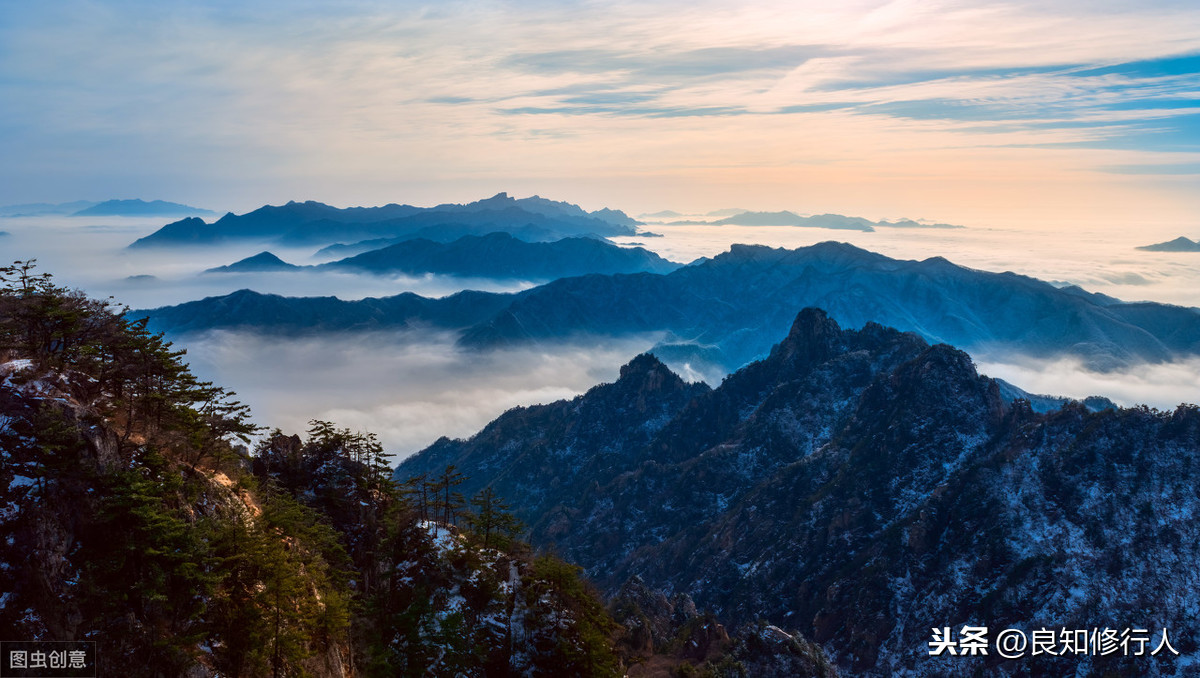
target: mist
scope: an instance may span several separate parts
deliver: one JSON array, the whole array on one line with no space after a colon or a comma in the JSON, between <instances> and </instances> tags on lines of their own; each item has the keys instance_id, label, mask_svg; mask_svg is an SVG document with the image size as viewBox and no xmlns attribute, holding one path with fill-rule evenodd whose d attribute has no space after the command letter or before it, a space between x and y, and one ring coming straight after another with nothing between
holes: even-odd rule
<instances>
[{"instance_id":1,"label":"mist","mask_svg":"<svg viewBox=\"0 0 1200 678\"><path fill-rule=\"evenodd\" d=\"M184 338L176 344L187 349L186 360L198 375L237 392L240 399L251 407L255 423L292 433L306 430L310 419L328 420L345 427L376 433L396 462L430 444L440 437L469 437L506 410L516 406L546 403L578 395L595 385L616 380L620 366L651 347L659 337L647 336L587 344L559 343L484 352L458 349L452 332L359 333L297 338L267 338L251 332L214 331Z\"/></svg>"},{"instance_id":2,"label":"mist","mask_svg":"<svg viewBox=\"0 0 1200 678\"><path fill-rule=\"evenodd\" d=\"M591 338L584 342L546 344L484 352L459 350L454 332L346 333L317 337L265 337L246 332L217 332L173 338L199 376L235 391L252 409L257 424L301 433L314 418L377 434L397 460L418 451L442 436L469 437L508 408L569 398L617 377L619 367L662 337L646 336L619 340ZM282 248L251 244L166 250L126 250L126 245L164 225L164 218L1 217L0 262L37 258L40 271L52 273L57 283L136 308L151 308L249 288L261 292L297 296L335 296L347 300L409 292L436 297L467 289L514 291L534 285L532 281L501 281L440 276L383 276L337 272L202 274L205 269L230 263L267 249L294 264L321 263L313 248ZM1142 252L1134 247L1196 232L1144 232L1137 229L1023 230L974 224L958 230L882 229L873 233L790 227L756 227L652 224L646 227L663 236L619 238L618 243L637 243L677 262L719 254L738 242L794 248L826 240L841 240L894 258L915 259L942 256L957 264L989 271L1009 270L1058 284L1073 284L1125 300L1149 300L1192 306L1200 305L1200 255ZM1034 393L1081 398L1099 394L1125 406L1145 404L1162 409L1200 400L1200 361L1138 366L1105 374L1089 371L1073 360L1041 361L1019 356L975 356L981 371ZM686 380L717 384L724 374L704 365L668 364Z\"/></svg>"},{"instance_id":3,"label":"mist","mask_svg":"<svg viewBox=\"0 0 1200 678\"><path fill-rule=\"evenodd\" d=\"M976 359L979 372L991 377L1003 379L1032 394L1069 397L1080 400L1094 395L1106 397L1122 407L1145 405L1162 410L1174 410L1179 404L1200 404L1200 358L1174 362L1153 364L1144 363L1117 370L1102 372L1088 370L1076 359L1039 360L1021 356L1009 356L1004 358Z\"/></svg>"},{"instance_id":4,"label":"mist","mask_svg":"<svg viewBox=\"0 0 1200 678\"><path fill-rule=\"evenodd\" d=\"M292 248L256 243L239 243L216 247L190 247L128 250L127 245L165 225L162 217L136 218L27 217L0 219L0 229L10 233L0 245L0 263L37 258L39 270L52 273L60 284L84 290L92 297L111 297L130 308L156 308L246 289L289 296L336 296L344 300L389 296L409 291L426 297L442 297L466 289L494 292L514 292L534 286L538 281L500 280L428 274L416 276L304 270L261 273L203 273L206 269L226 265L268 249L286 261L300 266L326 262L329 258L314 256L319 247Z\"/></svg>"},{"instance_id":5,"label":"mist","mask_svg":"<svg viewBox=\"0 0 1200 678\"><path fill-rule=\"evenodd\" d=\"M301 434L313 418L376 434L396 463L443 437L468 438L507 409L572 398L599 384L615 381L620 367L639 353L647 351L662 337L655 335L578 342L559 342L487 351L465 350L454 345L457 333L427 331L351 333L310 337L269 337L251 332L218 330L180 338L175 345L187 349L186 360L198 375L233 390L251 408L255 424ZM1174 363L1144 364L1109 372L1090 371L1075 359L1037 360L1021 356L989 357L976 360L980 374L1003 379L1031 393L1082 399L1098 394L1126 407L1143 404L1169 411L1181 403L1200 403L1200 358ZM687 381L704 381L715 386L724 374L697 370L685 364L668 364Z\"/></svg>"}]
</instances>

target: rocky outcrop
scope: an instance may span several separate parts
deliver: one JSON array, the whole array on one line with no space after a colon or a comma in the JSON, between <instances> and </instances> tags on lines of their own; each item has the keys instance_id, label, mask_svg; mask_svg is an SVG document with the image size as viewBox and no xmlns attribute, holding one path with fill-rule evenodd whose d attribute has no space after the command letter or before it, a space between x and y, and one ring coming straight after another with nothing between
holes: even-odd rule
<instances>
[{"instance_id":1,"label":"rocky outcrop","mask_svg":"<svg viewBox=\"0 0 1200 678\"><path fill-rule=\"evenodd\" d=\"M733 628L758 622L797 630L820 644L836 663L854 675L936 675L989 671L1169 673L1178 669L1171 657L1090 656L1067 659L1046 655L1008 661L994 652L985 657L929 657L930 627L980 625L995 629L1168 627L1174 648L1185 656L1196 648L1199 599L1187 573L1200 568L1200 411L1189 405L1167 413L1146 408L1093 410L1074 401L1039 415L1022 399L1006 402L997 383L977 373L967 353L876 325L843 331L823 312L805 309L766 359L736 372L715 389L690 392L687 399L661 400L652 418L628 406L620 423L608 416L617 403L596 397L621 384L598 387L574 401L523 409L502 416L469 441L441 441L400 466L398 474L453 462L477 484L502 483L527 461L539 467L506 495L530 525L532 542L553 547L577 562L610 594L619 594L637 576L644 642L656 647L664 632L664 601L683 594ZM571 431L586 431L620 453L621 464L604 464L602 448L572 445Z\"/></svg>"}]
</instances>

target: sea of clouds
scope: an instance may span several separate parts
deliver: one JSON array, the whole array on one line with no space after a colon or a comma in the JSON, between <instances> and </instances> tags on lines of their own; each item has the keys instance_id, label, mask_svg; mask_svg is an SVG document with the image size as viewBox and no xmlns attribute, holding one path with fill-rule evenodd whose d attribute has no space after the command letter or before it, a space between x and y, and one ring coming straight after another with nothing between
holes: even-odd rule
<instances>
[{"instance_id":1,"label":"sea of clouds","mask_svg":"<svg viewBox=\"0 0 1200 678\"><path fill-rule=\"evenodd\" d=\"M263 336L250 332L215 331L173 338L199 376L234 390L253 410L256 423L300 433L313 418L376 433L397 459L415 452L442 436L468 437L509 408L573 397L597 384L615 379L622 364L653 346L660 336L548 343L485 352L461 350L450 332L379 332L297 337ZM1011 271L1128 300L1150 300L1189 306L1200 306L1200 255L1141 252L1134 247L1178 236L1121 230L1072 231L989 227L957 229L889 229L871 233L788 227L756 227L654 224L647 227L663 237L624 237L679 263L718 254L737 241L792 248L837 239L896 258L913 259L941 256L961 265L984 270ZM382 276L336 273L205 274L205 269L230 263L265 249L261 245L150 251L125 249L130 242L164 225L161 218L24 217L0 220L0 251L5 261L37 258L41 270L54 274L59 283L136 308L152 308L245 289L296 296L332 295L348 300L410 292L437 297L465 289L517 291L537 281L496 281L445 276ZM1039 361L1018 355L975 356L982 372L1006 380L1030 392L1073 397L1104 395L1122 405L1146 404L1162 409L1200 401L1200 359L1168 364L1140 365L1118 372L1093 372L1073 360ZM296 264L321 263L315 249L271 249L279 257ZM693 371L686 365L673 365L687 379L717 382L722 375Z\"/></svg>"}]
</instances>

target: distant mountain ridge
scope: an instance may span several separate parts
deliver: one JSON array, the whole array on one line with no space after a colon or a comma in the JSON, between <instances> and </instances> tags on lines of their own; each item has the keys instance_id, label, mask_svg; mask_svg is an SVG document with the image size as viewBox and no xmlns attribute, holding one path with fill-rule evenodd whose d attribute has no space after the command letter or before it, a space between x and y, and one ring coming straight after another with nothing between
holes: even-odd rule
<instances>
[{"instance_id":1,"label":"distant mountain ridge","mask_svg":"<svg viewBox=\"0 0 1200 678\"><path fill-rule=\"evenodd\" d=\"M329 263L303 267L288 264L267 251L230 265L211 269L206 272L226 272L292 270L309 270L317 272L328 270L355 271L379 274L402 273L418 275L426 273L502 279L545 280L581 275L644 272L667 273L681 266L640 247L620 247L609 242L591 238L567 238L551 242L526 242L502 232L478 236L464 236L447 244L423 239L412 239Z\"/></svg>"},{"instance_id":2,"label":"distant mountain ridge","mask_svg":"<svg viewBox=\"0 0 1200 678\"><path fill-rule=\"evenodd\" d=\"M739 244L712 259L664 274L592 275L561 279L512 295L475 296L478 306L458 304L454 317L460 324L440 326L463 331L461 345L483 349L584 335L602 337L664 332L668 335L653 351L679 364L690 361L718 366L727 373L768 352L771 340L789 327L790 308L822 306L841 324L855 328L874 321L917 333L930 341L952 343L972 351L1017 353L1041 357L1076 356L1094 369L1109 369L1141 361L1160 362L1200 354L1200 310L1154 303L1125 303L1076 289L1059 289L1042 281L1011 273L991 273L964 268L937 257L921 261L894 260L847 244L828 242L792 250ZM147 311L155 328L173 332L225 327L257 328L263 331L299 331L310 314L300 309L329 305L329 300L286 299L243 291L236 306L219 297ZM337 302L346 316L327 315L314 325L326 329L362 327L360 312L350 310L362 302ZM373 315L370 325L383 328L408 321ZM273 308L287 304L295 313L282 319ZM422 307L436 309L444 300L425 299Z\"/></svg>"},{"instance_id":3,"label":"distant mountain ridge","mask_svg":"<svg viewBox=\"0 0 1200 678\"><path fill-rule=\"evenodd\" d=\"M154 200L149 202L138 199L123 200L113 199L92 205L73 213L73 216L151 216L174 215L216 215L213 211L176 203L159 200Z\"/></svg>"},{"instance_id":4,"label":"distant mountain ridge","mask_svg":"<svg viewBox=\"0 0 1200 678\"><path fill-rule=\"evenodd\" d=\"M839 323L855 328L872 321L916 332L930 341L951 343L973 351L1009 351L1044 357L1075 355L1093 368L1107 369L1138 361L1159 362L1200 353L1200 310L1152 303L1111 303L1109 298L1058 289L1037 279L1010 273L992 273L963 268L939 257L918 261L896 260L843 243L827 242L791 250L752 245L734 245L729 251L700 264L691 265L664 276L640 275L599 279L563 279L526 291L498 316L465 332L462 343L482 347L545 339L580 331L604 334L667 331L676 338L664 343L671 350L693 351L698 359L715 359L729 371L767 353L770 338L787 330L790 308L810 306L825 308Z\"/></svg>"},{"instance_id":5,"label":"distant mountain ridge","mask_svg":"<svg viewBox=\"0 0 1200 678\"><path fill-rule=\"evenodd\" d=\"M470 326L498 312L511 302L512 294L465 291L439 298L425 298L410 292L388 297L346 301L333 297L287 297L242 289L229 294L156 309L130 311L128 315L135 318L148 317L150 329L175 334L201 332L213 329L237 329L289 335L430 327L444 329L459 329Z\"/></svg>"},{"instance_id":6,"label":"distant mountain ridge","mask_svg":"<svg viewBox=\"0 0 1200 678\"><path fill-rule=\"evenodd\" d=\"M999 630L1141 628L1156 640L1164 627L1183 658L1195 653L1200 626L1193 612L1200 598L1186 573L1200 569L1200 505L1195 491L1200 471L1200 411L1189 405L1168 413L1137 409L1091 413L1075 402L1042 416L1021 400L1006 404L997 383L978 374L966 353L871 323L856 331L842 329L822 311L806 308L769 355L729 376L717 389L684 382L652 356L641 355L622 368L620 378L571 400L510 410L468 440L442 439L396 468L398 480L452 466L469 477L464 494L486 486L513 500L514 509L530 526L530 540L581 564L602 589L611 593L631 582L668 595L685 593L730 625L762 620L812 636L848 675L887 676L1001 675L1019 667L1022 675L1074 675L1081 665L1092 675L1150 675L1152 663L1169 676L1176 657L1030 655L1008 663L999 655L930 657L930 627L977 625Z\"/></svg>"},{"instance_id":7,"label":"distant mountain ridge","mask_svg":"<svg viewBox=\"0 0 1200 678\"><path fill-rule=\"evenodd\" d=\"M337 243L326 246L317 251L314 256L326 258L344 258L393 245L410 240L422 239L443 243L448 243L468 235L484 235L491 232L507 233L517 239L532 243L537 242L551 242L568 237L589 237L599 240L606 240L601 236L587 234L580 236L565 236L550 228L529 224L518 227L504 226L498 231L487 231L477 225L465 224L441 224L420 228L399 236L375 238L347 243Z\"/></svg>"},{"instance_id":8,"label":"distant mountain ridge","mask_svg":"<svg viewBox=\"0 0 1200 678\"><path fill-rule=\"evenodd\" d=\"M16 204L0 206L0 217L42 216L49 215L69 215L97 204L93 201L74 201L61 203L32 203Z\"/></svg>"},{"instance_id":9,"label":"distant mountain ridge","mask_svg":"<svg viewBox=\"0 0 1200 678\"><path fill-rule=\"evenodd\" d=\"M850 217L833 214L826 214L803 217L787 210L778 212L743 212L712 222L716 225L771 226L790 226L854 230L870 232L874 230L874 223L860 217Z\"/></svg>"},{"instance_id":10,"label":"distant mountain ridge","mask_svg":"<svg viewBox=\"0 0 1200 678\"><path fill-rule=\"evenodd\" d=\"M722 216L723 218L712 221L683 220L669 222L665 225L694 225L785 226L873 232L878 228L960 229L965 227L958 225L920 221L904 218L893 220L872 221L861 217L854 217L837 214L821 214L809 216L803 216L787 210L774 212L728 209L708 213L706 216Z\"/></svg>"},{"instance_id":11,"label":"distant mountain ridge","mask_svg":"<svg viewBox=\"0 0 1200 678\"><path fill-rule=\"evenodd\" d=\"M336 208L319 202L291 202L281 206L266 206L242 215L226 214L211 225L194 218L174 222L131 244L131 248L207 245L241 241L257 241L297 246L348 243L380 238L415 237L443 228L465 235L503 231L518 234L529 229L538 229L557 238L584 235L608 236L636 234L635 222L621 212L605 209L589 213L574 205L536 197L512 199L504 192L490 198L463 205L445 204L430 208L393 204L377 207Z\"/></svg>"}]
</instances>

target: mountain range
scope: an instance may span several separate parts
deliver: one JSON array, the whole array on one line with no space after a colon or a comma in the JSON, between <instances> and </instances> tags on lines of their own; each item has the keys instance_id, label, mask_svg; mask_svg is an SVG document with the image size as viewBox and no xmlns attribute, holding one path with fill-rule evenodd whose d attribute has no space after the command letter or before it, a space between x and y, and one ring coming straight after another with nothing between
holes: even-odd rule
<instances>
[{"instance_id":1,"label":"mountain range","mask_svg":"<svg viewBox=\"0 0 1200 678\"><path fill-rule=\"evenodd\" d=\"M60 215L77 216L154 216L177 215L214 215L212 211L160 200L147 202L139 199L127 200L112 199L103 202L87 201L78 201L59 203L31 203L0 206L0 216L7 217Z\"/></svg>"},{"instance_id":2,"label":"mountain range","mask_svg":"<svg viewBox=\"0 0 1200 678\"><path fill-rule=\"evenodd\" d=\"M207 245L250 241L297 246L343 244L383 238L420 237L444 230L456 232L458 236L503 231L520 235L532 229L553 239L570 236L591 235L599 236L634 235L636 222L621 212L607 209L587 212L572 204L548 200L535 196L518 200L501 193L491 198L467 204L445 204L430 208L393 204L377 207L336 208L319 202L291 202L281 206L266 206L242 215L227 214L211 224L194 217L169 224L131 244L131 248Z\"/></svg>"},{"instance_id":3,"label":"mountain range","mask_svg":"<svg viewBox=\"0 0 1200 678\"><path fill-rule=\"evenodd\" d=\"M433 474L449 465L471 478L458 489L467 494L485 487L512 500L514 512L529 524L529 540L580 564L606 594L632 582L667 595L685 594L729 625L769 623L813 638L847 675L1178 675L1198 647L1200 597L1191 574L1200 569L1200 411L1193 405L1165 413L1144 408L1090 412L1079 402L1039 415L1023 400L1006 403L996 382L977 373L967 353L871 322L858 331L843 330L824 311L805 309L767 357L730 375L715 389L683 381L652 355L640 355L623 368L619 379L569 401L511 409L468 440L442 439L396 468L397 479ZM963 626L987 627L992 643L1002 629L1016 629L1028 639L1039 629L1052 629L1054 654L1030 652L1009 661L993 650L985 656L931 656L931 628L959 634ZM1074 629L1133 633L1154 649L1167 632L1173 649L1155 657L1116 652L1074 654Z\"/></svg>"},{"instance_id":4,"label":"mountain range","mask_svg":"<svg viewBox=\"0 0 1200 678\"><path fill-rule=\"evenodd\" d=\"M823 307L842 325L855 328L874 321L980 353L1015 353L1039 357L1075 356L1093 369L1110 369L1134 363L1169 361L1200 353L1200 310L1149 302L1128 303L1073 287L1059 288L1027 276L972 270L937 257L919 261L896 260L843 243L828 242L792 250L740 244L715 257L665 274L590 275L556 280L516 294L464 293L440 299L424 299L412 294L350 302L329 298L287 298L244 290L228 295L134 313L151 317L151 327L172 333L236 327L271 332L319 331L398 327L423 323L462 331L460 344L480 349L589 335L600 338L656 332L664 336L654 353L674 363L707 364L729 372L767 353L773 339L788 330L792 309L807 306Z\"/></svg>"},{"instance_id":5,"label":"mountain range","mask_svg":"<svg viewBox=\"0 0 1200 678\"><path fill-rule=\"evenodd\" d=\"M903 218L892 221L887 220L873 221L860 217L853 217L836 214L824 214L809 216L802 216L790 211L767 212L731 209L712 212L705 216L721 216L725 217L714 221L683 220L671 222L667 225L701 225L776 226L787 226L871 232L880 227L887 228L961 229L965 227L950 224L919 221ZM645 216L659 218L676 213L663 212Z\"/></svg>"},{"instance_id":6,"label":"mountain range","mask_svg":"<svg viewBox=\"0 0 1200 678\"><path fill-rule=\"evenodd\" d=\"M210 269L205 272L258 272L278 270L353 271L380 274L440 274L507 279L546 280L589 274L608 274L641 272L666 273L679 268L679 264L668 261L641 247L620 247L605 240L583 237L566 238L550 242L526 242L507 233L499 232L480 236L464 236L447 244L421 238L411 239L321 265L301 267L288 264L269 252L264 252L226 266Z\"/></svg>"},{"instance_id":7,"label":"mountain range","mask_svg":"<svg viewBox=\"0 0 1200 678\"><path fill-rule=\"evenodd\" d=\"M568 237L557 231L550 228L529 224L517 227L503 226L497 231L489 231L477 225L458 223L424 227L401 236L374 238L348 243L337 243L323 247L313 255L318 259L344 258L393 245L412 239L424 239L436 242L447 243L469 235L481 235L493 232L503 232L526 242L551 242ZM606 238L592 234L585 234L577 237L588 237L599 240ZM644 237L648 234L643 232L637 234Z\"/></svg>"}]
</instances>

